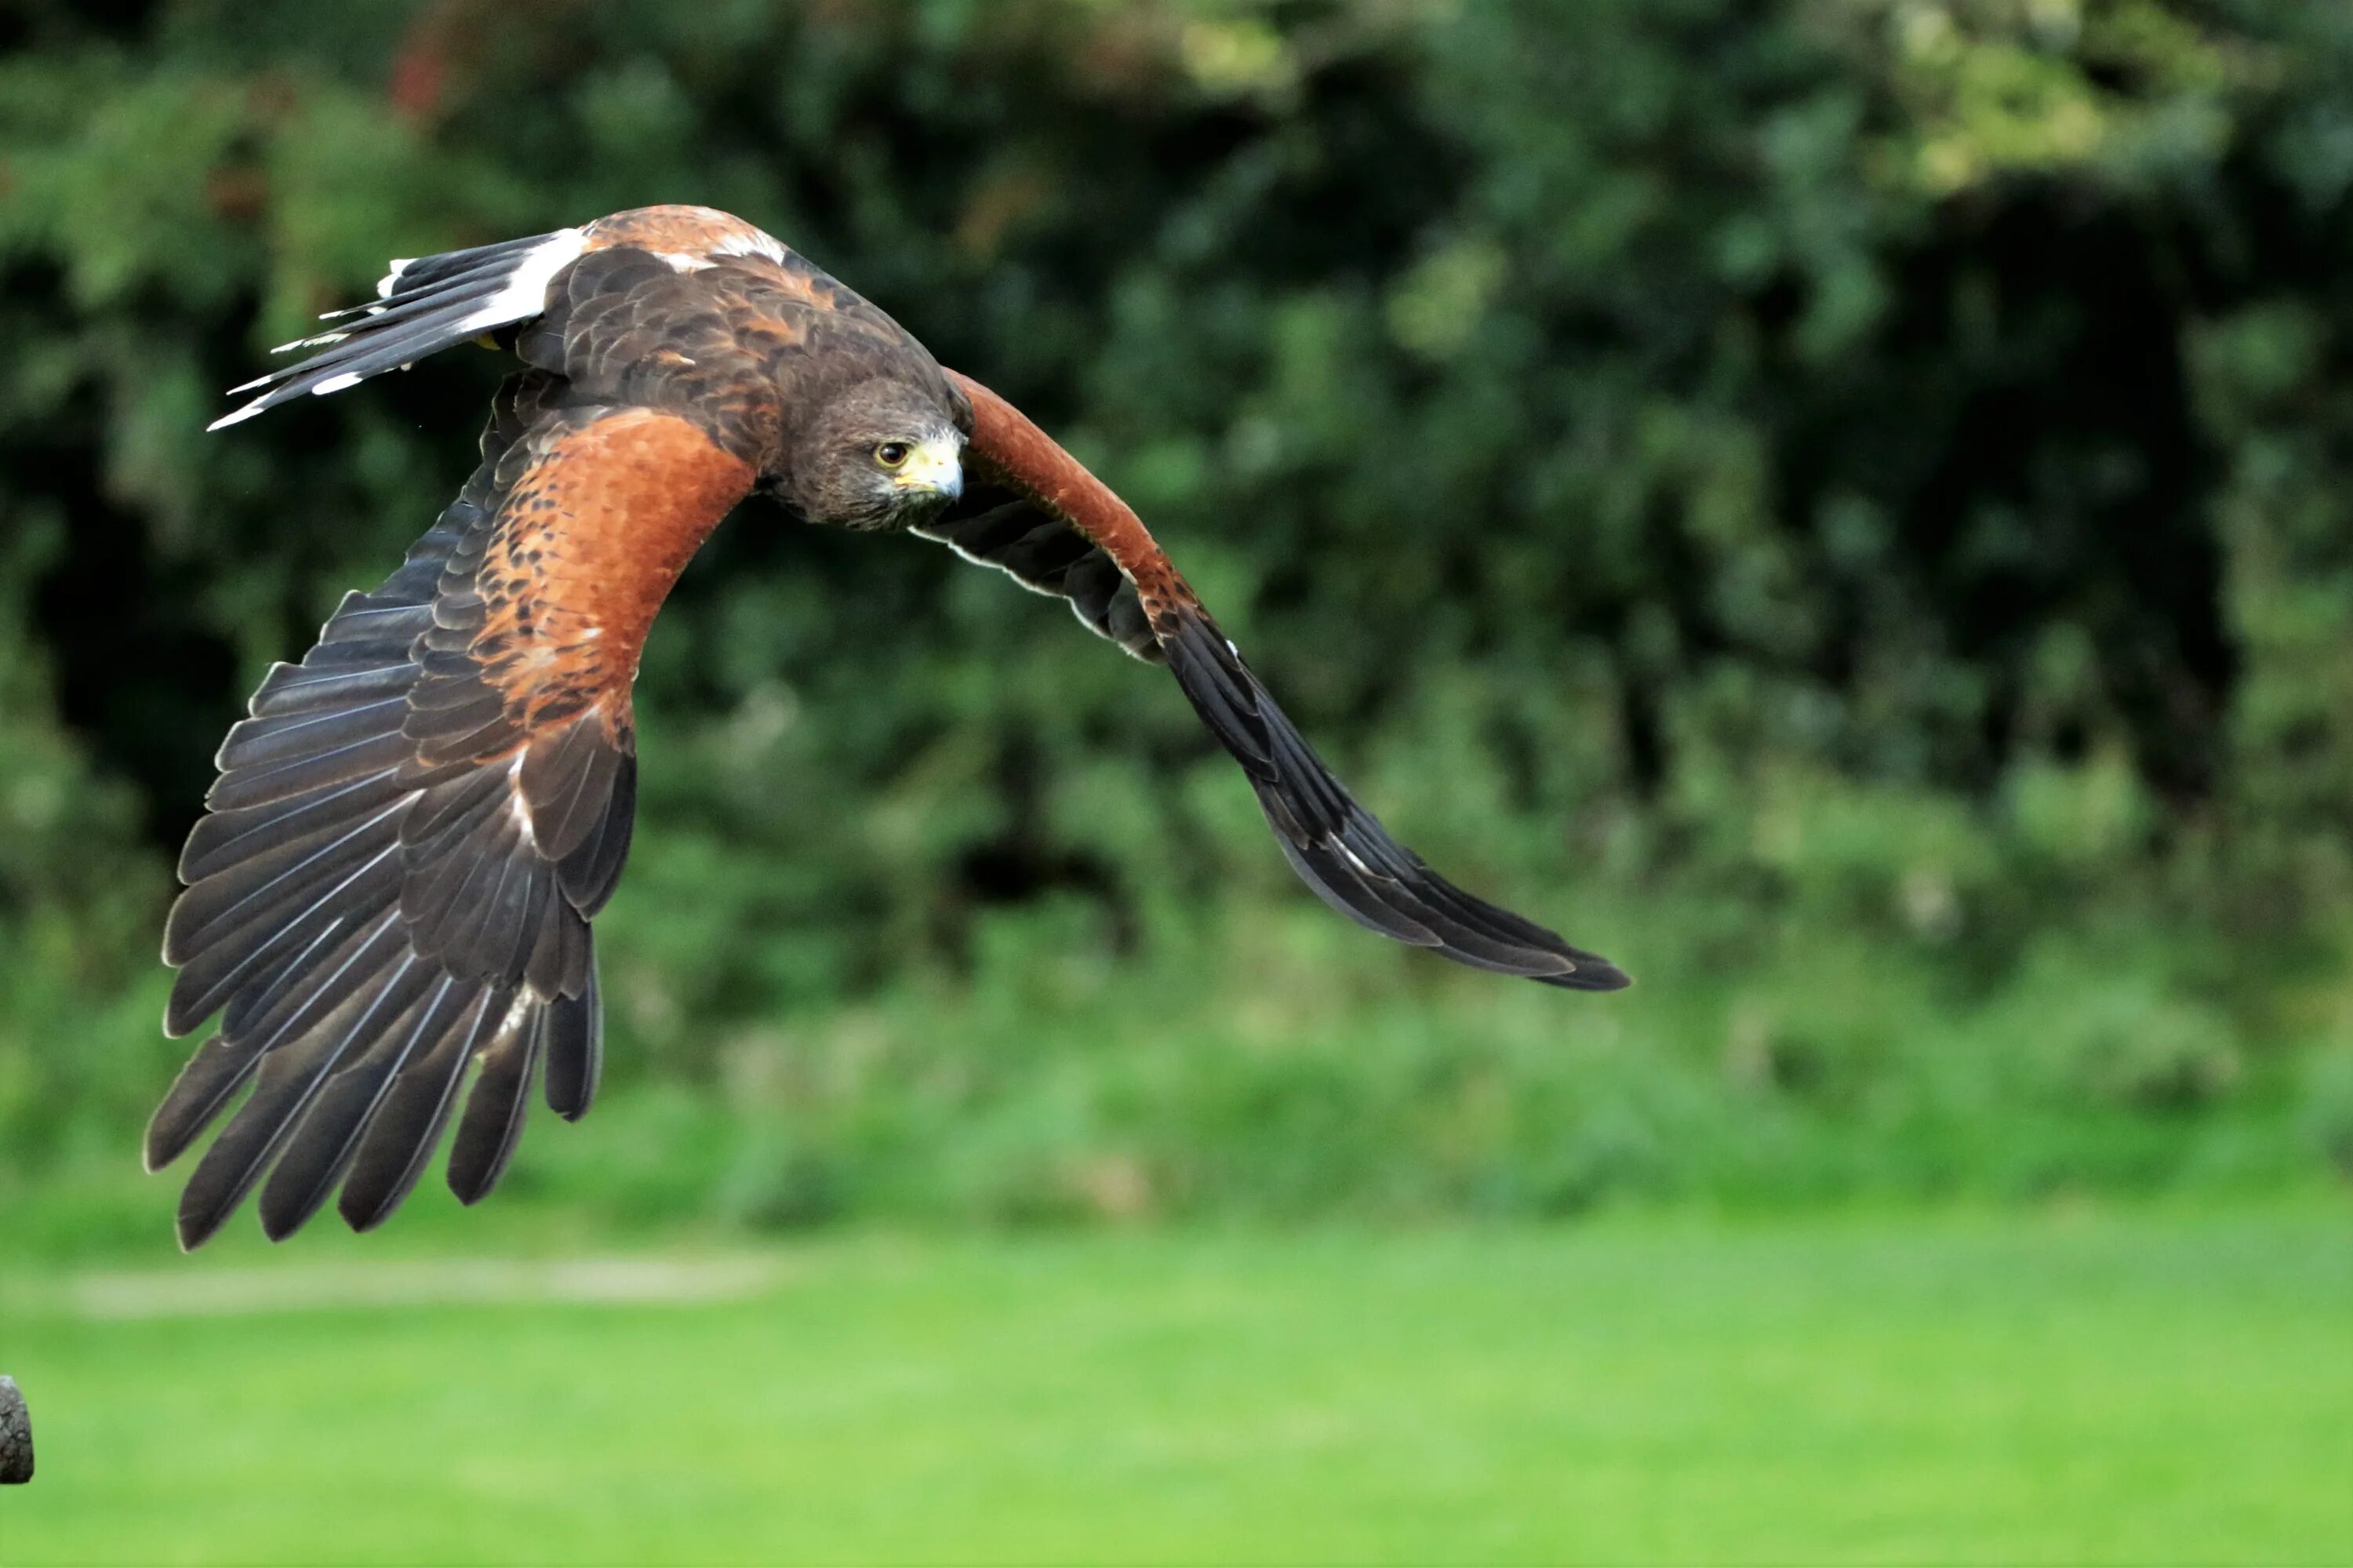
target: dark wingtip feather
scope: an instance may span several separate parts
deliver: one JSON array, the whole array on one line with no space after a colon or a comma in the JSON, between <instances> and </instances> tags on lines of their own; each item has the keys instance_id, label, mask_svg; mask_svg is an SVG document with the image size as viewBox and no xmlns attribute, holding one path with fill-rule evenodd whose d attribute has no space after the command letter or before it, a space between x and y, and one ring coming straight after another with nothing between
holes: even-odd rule
<instances>
[{"instance_id":1,"label":"dark wingtip feather","mask_svg":"<svg viewBox=\"0 0 2353 1568\"><path fill-rule=\"evenodd\" d=\"M191 1146L252 1071L259 1059L257 1054L242 1051L217 1036L194 1052L150 1120L142 1140L142 1161L150 1174L165 1169Z\"/></svg>"},{"instance_id":2,"label":"dark wingtip feather","mask_svg":"<svg viewBox=\"0 0 2353 1568\"><path fill-rule=\"evenodd\" d=\"M216 1202L193 1181L183 1192L175 1215L175 1233L179 1247L185 1253L195 1252L220 1230L235 1209L236 1202L223 1203Z\"/></svg>"},{"instance_id":3,"label":"dark wingtip feather","mask_svg":"<svg viewBox=\"0 0 2353 1568\"><path fill-rule=\"evenodd\" d=\"M174 1234L178 1249L185 1254L194 1253L216 1234L226 1216L219 1216L208 1227L189 1213L184 1195L182 1206L175 1215Z\"/></svg>"},{"instance_id":4,"label":"dark wingtip feather","mask_svg":"<svg viewBox=\"0 0 2353 1568\"><path fill-rule=\"evenodd\" d=\"M516 1150L530 1105L530 1091L548 1037L550 1011L543 1003L533 1003L528 1016L483 1054L481 1069L470 1094L450 1149L446 1172L447 1184L461 1203L470 1206L487 1195L508 1167Z\"/></svg>"},{"instance_id":5,"label":"dark wingtip feather","mask_svg":"<svg viewBox=\"0 0 2353 1568\"><path fill-rule=\"evenodd\" d=\"M596 967L592 948L587 963L585 991L579 998L560 998L549 1006L549 1034L543 1091L549 1108L566 1121L578 1121L591 1107L599 1083L603 1048L603 1021Z\"/></svg>"},{"instance_id":6,"label":"dark wingtip feather","mask_svg":"<svg viewBox=\"0 0 2353 1568\"><path fill-rule=\"evenodd\" d=\"M452 981L419 975L412 983L398 1013L378 1033L363 1054L325 1083L262 1186L259 1206L263 1233L273 1243L294 1234L314 1215L350 1168L370 1118L418 1045L438 1038L441 1029L461 1006L452 1002Z\"/></svg>"},{"instance_id":7,"label":"dark wingtip feather","mask_svg":"<svg viewBox=\"0 0 2353 1568\"><path fill-rule=\"evenodd\" d=\"M1574 990L1613 991L1630 984L1628 977L1607 960L1576 948L1549 929L1469 894L1431 870L1358 804L1310 748L1217 627L1198 607L1180 604L1168 610L1156 630L1169 667L1208 727L1243 767L1293 871L1333 908L1366 927L1472 967Z\"/></svg>"},{"instance_id":8,"label":"dark wingtip feather","mask_svg":"<svg viewBox=\"0 0 2353 1568\"><path fill-rule=\"evenodd\" d=\"M1542 983L1566 989L1601 992L1625 990L1633 983L1631 978L1611 962L1596 955L1573 948L1575 968L1567 973L1527 977Z\"/></svg>"},{"instance_id":9,"label":"dark wingtip feather","mask_svg":"<svg viewBox=\"0 0 2353 1568\"><path fill-rule=\"evenodd\" d=\"M502 1019L510 998L503 992L478 987L445 1035L409 1070L396 1079L364 1133L338 1201L338 1212L354 1232L366 1232L383 1224L413 1190L446 1126L469 1060Z\"/></svg>"}]
</instances>

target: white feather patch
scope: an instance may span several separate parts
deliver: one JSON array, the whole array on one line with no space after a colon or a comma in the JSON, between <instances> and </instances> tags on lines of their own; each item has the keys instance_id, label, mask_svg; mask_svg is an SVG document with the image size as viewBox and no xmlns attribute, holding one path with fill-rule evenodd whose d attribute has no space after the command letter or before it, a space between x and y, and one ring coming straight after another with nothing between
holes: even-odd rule
<instances>
[{"instance_id":1,"label":"white feather patch","mask_svg":"<svg viewBox=\"0 0 2353 1568\"><path fill-rule=\"evenodd\" d=\"M510 809L514 821L526 845L537 852L538 844L534 823L528 801L521 783L521 775L527 749L518 751L509 768Z\"/></svg>"},{"instance_id":2,"label":"white feather patch","mask_svg":"<svg viewBox=\"0 0 2353 1568\"><path fill-rule=\"evenodd\" d=\"M448 329L449 343L534 317L544 312L546 291L555 275L586 252L587 237L582 229L569 228L554 232L539 243L517 254L508 265L502 284L475 310ZM276 352L331 344L347 340L357 328L333 330L282 345ZM261 405L279 394L266 393L263 397L210 423L207 431L217 430L262 412ZM366 378L364 375L346 373L327 377L310 388L313 395L322 396L343 390ZM377 285L378 298L388 299L415 259L399 259ZM280 371L232 389L232 395L265 386L292 373ZM382 306L364 307L371 315L380 313Z\"/></svg>"},{"instance_id":3,"label":"white feather patch","mask_svg":"<svg viewBox=\"0 0 2353 1568\"><path fill-rule=\"evenodd\" d=\"M503 287L459 323L457 330L468 334L529 319L543 313L547 288L556 274L586 252L586 236L580 228L565 228L550 235L545 241L522 253Z\"/></svg>"},{"instance_id":4,"label":"white feather patch","mask_svg":"<svg viewBox=\"0 0 2353 1568\"><path fill-rule=\"evenodd\" d=\"M712 247L712 255L719 256L757 255L780 264L785 260L786 252L781 242L762 231L755 230L749 234L730 236Z\"/></svg>"},{"instance_id":5,"label":"white feather patch","mask_svg":"<svg viewBox=\"0 0 2353 1568\"><path fill-rule=\"evenodd\" d=\"M237 409L211 422L206 428L207 433L216 431L255 417L264 411L259 402L256 401L244 406Z\"/></svg>"}]
</instances>

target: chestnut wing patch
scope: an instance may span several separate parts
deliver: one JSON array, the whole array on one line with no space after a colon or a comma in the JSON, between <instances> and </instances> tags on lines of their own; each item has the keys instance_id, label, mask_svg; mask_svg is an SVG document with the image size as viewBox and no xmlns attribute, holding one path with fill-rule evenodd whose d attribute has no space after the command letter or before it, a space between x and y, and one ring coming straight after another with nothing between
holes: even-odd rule
<instances>
[{"instance_id":1,"label":"chestnut wing patch","mask_svg":"<svg viewBox=\"0 0 2353 1568\"><path fill-rule=\"evenodd\" d=\"M1472 967L1577 990L1616 990L1630 982L1616 966L1524 917L1470 895L1432 870L1357 802L1302 737L1132 510L1026 417L986 387L950 371L975 413L966 461L978 495L926 532L1043 591L1068 594L1083 620L1142 657L1166 663L1207 727L1243 768L1289 864L1324 902L1360 925ZM1118 588L1104 590L1097 563L1117 574ZM1087 606L1102 605L1100 626Z\"/></svg>"},{"instance_id":2,"label":"chestnut wing patch","mask_svg":"<svg viewBox=\"0 0 2353 1568\"><path fill-rule=\"evenodd\" d=\"M184 1153L249 1082L253 1088L196 1164L179 1207L184 1246L210 1236L258 1183L265 1232L290 1234L341 1187L340 1212L355 1229L380 1224L413 1186L458 1107L469 1063L482 1064L459 1119L447 1177L467 1202L487 1193L512 1155L534 1080L561 1116L585 1113L597 1080L602 1029L589 920L610 895L627 853L636 791L629 686L653 614L693 549L750 485L753 471L683 418L640 408L556 408L562 383L533 374L501 392L476 474L399 569L373 593L349 595L301 664L275 667L219 752L220 775L181 861L185 889L167 922L164 958L179 969L165 1023L175 1035L221 1015L150 1123L146 1160L157 1169Z\"/></svg>"}]
</instances>

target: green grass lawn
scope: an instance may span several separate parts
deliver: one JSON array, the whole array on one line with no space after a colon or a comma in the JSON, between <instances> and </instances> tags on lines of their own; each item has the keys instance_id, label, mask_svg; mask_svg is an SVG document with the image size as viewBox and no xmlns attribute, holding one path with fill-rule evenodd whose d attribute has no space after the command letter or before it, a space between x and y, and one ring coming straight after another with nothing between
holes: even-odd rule
<instances>
[{"instance_id":1,"label":"green grass lawn","mask_svg":"<svg viewBox=\"0 0 2353 1568\"><path fill-rule=\"evenodd\" d=\"M134 1274L12 1270L0 1296L0 1360L33 1401L40 1475L0 1498L0 1562L42 1563L905 1562L2317 1563L2353 1560L2353 1229L2341 1204L2216 1214L2071 1213L1728 1224L1626 1218L1550 1231L1105 1235L980 1241L856 1236L772 1250L583 1263L499 1256L496 1240L455 1255L318 1236L261 1256L255 1244Z\"/></svg>"}]
</instances>

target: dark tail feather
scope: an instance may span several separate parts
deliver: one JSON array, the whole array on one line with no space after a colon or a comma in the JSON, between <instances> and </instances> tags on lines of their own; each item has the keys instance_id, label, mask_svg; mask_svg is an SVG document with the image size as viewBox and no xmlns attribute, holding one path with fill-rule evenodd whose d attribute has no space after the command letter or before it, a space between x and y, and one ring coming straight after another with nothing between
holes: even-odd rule
<instances>
[{"instance_id":1,"label":"dark tail feather","mask_svg":"<svg viewBox=\"0 0 2353 1568\"><path fill-rule=\"evenodd\" d=\"M302 396L331 393L487 333L541 314L550 281L585 251L583 231L568 228L530 238L397 263L379 286L384 302L333 315L338 324L322 334L284 345L284 349L316 348L322 352L232 390L268 389L207 428L220 429Z\"/></svg>"}]
</instances>

